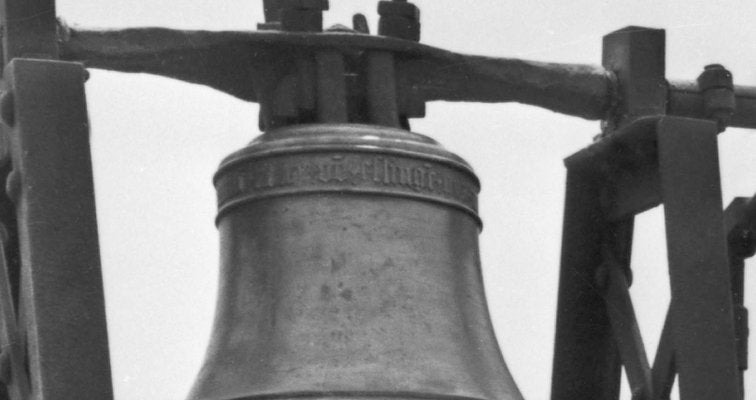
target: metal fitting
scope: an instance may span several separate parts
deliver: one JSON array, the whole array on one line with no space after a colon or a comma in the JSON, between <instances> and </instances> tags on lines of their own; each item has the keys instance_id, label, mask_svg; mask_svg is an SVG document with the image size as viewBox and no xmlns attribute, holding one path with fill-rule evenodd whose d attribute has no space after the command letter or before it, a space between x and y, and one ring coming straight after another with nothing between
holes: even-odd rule
<instances>
[{"instance_id":1,"label":"metal fitting","mask_svg":"<svg viewBox=\"0 0 756 400\"><path fill-rule=\"evenodd\" d=\"M735 111L736 106L732 74L720 64L707 65L697 80L704 101L703 106L706 117L717 121L721 132L725 129Z\"/></svg>"},{"instance_id":2,"label":"metal fitting","mask_svg":"<svg viewBox=\"0 0 756 400\"><path fill-rule=\"evenodd\" d=\"M404 0L395 0L393 1L380 1L378 5L378 12L380 16L378 31L379 35L386 36L415 41L419 41L420 37L420 24L419 20L420 14L419 10L417 6Z\"/></svg>"},{"instance_id":3,"label":"metal fitting","mask_svg":"<svg viewBox=\"0 0 756 400\"><path fill-rule=\"evenodd\" d=\"M698 83L701 91L715 88L722 88L733 89L733 81L732 74L723 66L719 64L712 64L704 67L704 70L698 78Z\"/></svg>"},{"instance_id":4,"label":"metal fitting","mask_svg":"<svg viewBox=\"0 0 756 400\"><path fill-rule=\"evenodd\" d=\"M322 12L329 9L329 5L328 0L285 0L281 2L280 15L280 21L281 29L285 31L298 32L322 32L323 28L323 19Z\"/></svg>"}]
</instances>

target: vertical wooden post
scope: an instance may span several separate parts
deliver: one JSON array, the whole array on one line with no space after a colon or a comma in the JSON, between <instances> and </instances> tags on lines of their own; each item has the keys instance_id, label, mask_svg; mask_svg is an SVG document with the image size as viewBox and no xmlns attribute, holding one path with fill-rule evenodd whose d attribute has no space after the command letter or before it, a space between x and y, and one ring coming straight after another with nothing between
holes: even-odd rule
<instances>
[{"instance_id":1,"label":"vertical wooden post","mask_svg":"<svg viewBox=\"0 0 756 400\"><path fill-rule=\"evenodd\" d=\"M33 398L45 400L89 399L94 400L112 399L112 392L103 288L101 275L88 126L84 89L85 72L82 64L47 60L13 59L6 68L4 78L8 87L12 112L9 131L13 168L7 186L16 206L21 264L20 311L25 335Z\"/></svg>"},{"instance_id":2,"label":"vertical wooden post","mask_svg":"<svg viewBox=\"0 0 756 400\"><path fill-rule=\"evenodd\" d=\"M685 400L737 400L739 396L737 362L729 271L720 183L717 139L718 129L715 122L674 117L664 117L657 126L659 161L662 197L665 207L665 218L671 287L671 313L672 331L681 398Z\"/></svg>"},{"instance_id":3,"label":"vertical wooden post","mask_svg":"<svg viewBox=\"0 0 756 400\"><path fill-rule=\"evenodd\" d=\"M602 237L607 225L602 214L600 199L601 180L581 169L571 167L568 162L566 203L565 207L557 314L557 320L552 380L552 400L615 399L619 396L621 365L602 291L596 285L596 272L602 263Z\"/></svg>"}]
</instances>

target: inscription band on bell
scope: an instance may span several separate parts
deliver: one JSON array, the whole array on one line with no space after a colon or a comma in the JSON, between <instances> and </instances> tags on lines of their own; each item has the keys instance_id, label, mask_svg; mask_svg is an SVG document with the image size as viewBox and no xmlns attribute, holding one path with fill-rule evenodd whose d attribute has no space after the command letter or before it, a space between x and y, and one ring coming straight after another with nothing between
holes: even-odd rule
<instances>
[{"instance_id":1,"label":"inscription band on bell","mask_svg":"<svg viewBox=\"0 0 756 400\"><path fill-rule=\"evenodd\" d=\"M475 178L468 172L436 160L378 151L323 151L319 152L275 155L250 159L234 163L222 169L216 177L216 184L218 191L219 217L230 209L241 204L276 196L308 194L323 192L362 193L403 197L439 203L461 209L471 215L480 223L477 213L477 195L479 187Z\"/></svg>"}]
</instances>

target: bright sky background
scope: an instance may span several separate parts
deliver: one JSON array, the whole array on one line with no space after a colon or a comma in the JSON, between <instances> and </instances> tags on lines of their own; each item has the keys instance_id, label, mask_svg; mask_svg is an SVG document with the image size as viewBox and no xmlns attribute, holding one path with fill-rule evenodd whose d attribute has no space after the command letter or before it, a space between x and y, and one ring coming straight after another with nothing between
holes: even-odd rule
<instances>
[{"instance_id":1,"label":"bright sky background","mask_svg":"<svg viewBox=\"0 0 756 400\"><path fill-rule=\"evenodd\" d=\"M215 195L210 180L221 158L257 136L257 106L201 86L145 75L114 73L94 70L87 85L114 382L117 400L177 400L185 398L202 361L214 309L218 262L218 240L214 225ZM413 130L432 136L469 161L482 179L481 210L485 226L481 239L484 276L494 325L509 368L527 400L549 398L564 187L563 158L587 145L599 129L598 124L514 103L493 105L430 103L426 118L413 122ZM667 29L667 78L693 81L707 63L720 62L733 72L736 84L756 86L756 2L745 0L722 2L692 0L588 1L420 0L424 43L464 53L547 61L600 64L602 35L631 24ZM250 30L263 19L261 0L58 0L58 15L74 27L160 26L185 29ZM658 208L638 218L633 265L635 280L632 292L649 356L653 359L669 296L661 212ZM756 189L756 132L732 129L719 136L725 205L735 196L751 196ZM332 0L327 23L349 23L353 11L366 13L375 32L375 1ZM749 270L746 297L751 310L756 310L756 271ZM751 397L756 389L756 371L747 374Z\"/></svg>"}]
</instances>

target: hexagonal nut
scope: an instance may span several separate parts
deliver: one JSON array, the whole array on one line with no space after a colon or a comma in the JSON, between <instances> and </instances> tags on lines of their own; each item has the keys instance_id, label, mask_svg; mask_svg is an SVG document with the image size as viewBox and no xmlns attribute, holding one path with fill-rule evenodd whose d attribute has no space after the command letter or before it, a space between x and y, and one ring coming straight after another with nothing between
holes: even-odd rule
<instances>
[{"instance_id":1,"label":"hexagonal nut","mask_svg":"<svg viewBox=\"0 0 756 400\"><path fill-rule=\"evenodd\" d=\"M420 13L418 7L412 3L392 1L380 1L378 5L378 14L381 16L401 16L414 19L419 20Z\"/></svg>"},{"instance_id":2,"label":"hexagonal nut","mask_svg":"<svg viewBox=\"0 0 756 400\"><path fill-rule=\"evenodd\" d=\"M314 10L319 10L323 11L329 9L329 4L328 0L284 0L280 3L282 9L291 9Z\"/></svg>"},{"instance_id":3,"label":"hexagonal nut","mask_svg":"<svg viewBox=\"0 0 756 400\"><path fill-rule=\"evenodd\" d=\"M733 89L733 78L731 73L721 65L717 64L713 64L705 67L704 71L699 76L697 80L701 91L717 88Z\"/></svg>"}]
</instances>

